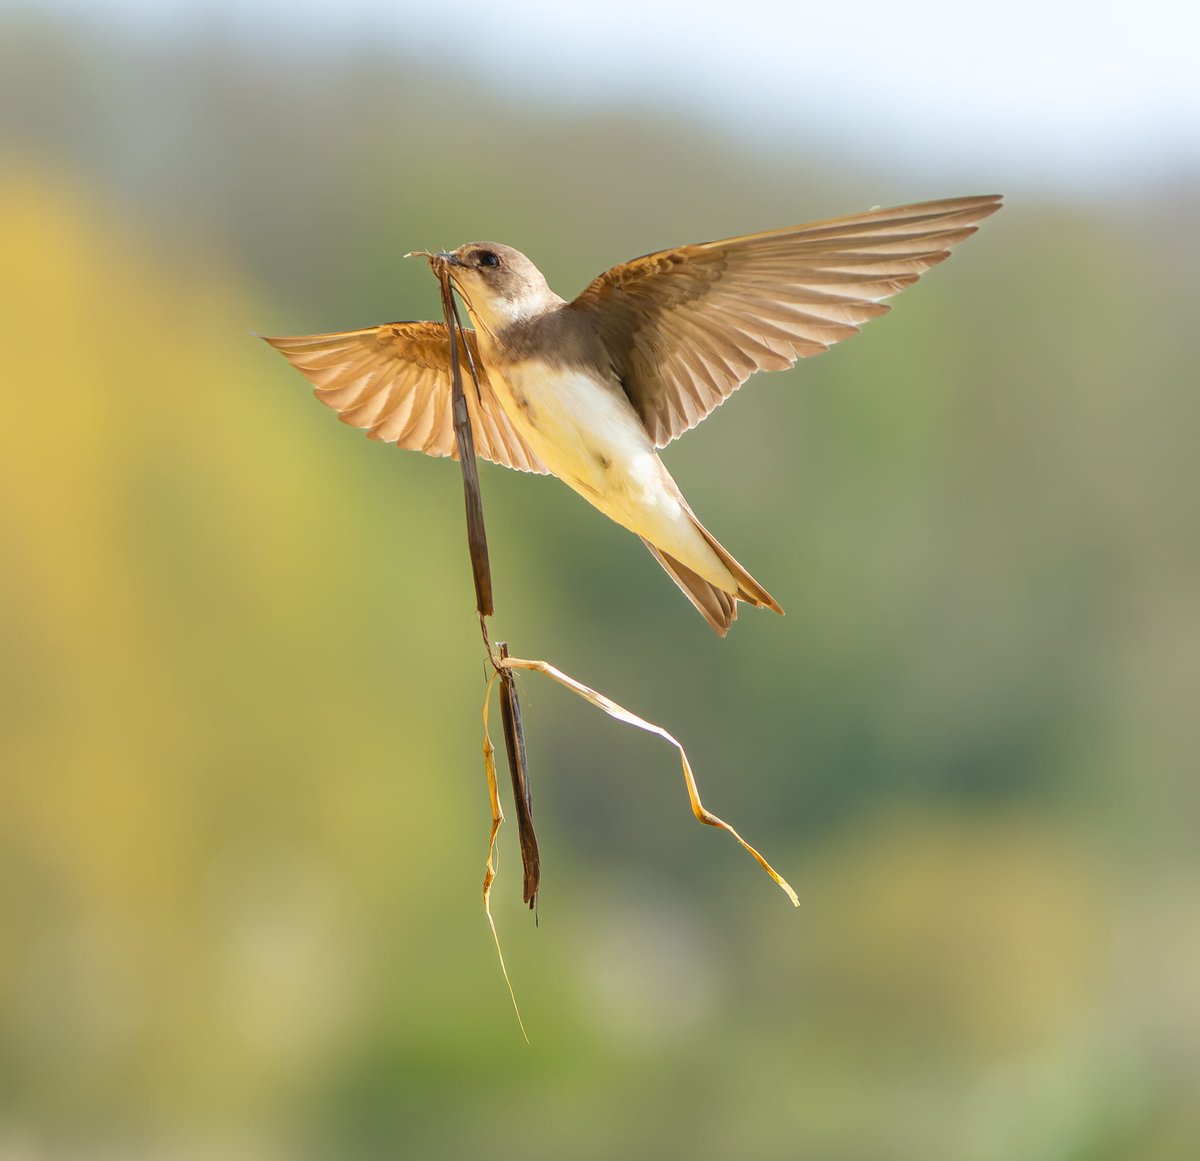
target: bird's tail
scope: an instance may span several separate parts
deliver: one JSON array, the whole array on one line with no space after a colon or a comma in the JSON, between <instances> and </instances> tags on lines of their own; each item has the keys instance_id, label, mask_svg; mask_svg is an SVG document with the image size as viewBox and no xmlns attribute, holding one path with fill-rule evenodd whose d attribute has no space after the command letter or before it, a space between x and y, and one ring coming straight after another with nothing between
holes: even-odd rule
<instances>
[{"instance_id":1,"label":"bird's tail","mask_svg":"<svg viewBox=\"0 0 1200 1161\"><path fill-rule=\"evenodd\" d=\"M720 636L725 636L730 626L737 616L737 601L743 601L757 607L765 607L782 614L783 610L771 596L744 568L688 510L697 527L739 586L736 593L729 592L711 583L677 560L658 548L643 537L643 542L679 588Z\"/></svg>"}]
</instances>

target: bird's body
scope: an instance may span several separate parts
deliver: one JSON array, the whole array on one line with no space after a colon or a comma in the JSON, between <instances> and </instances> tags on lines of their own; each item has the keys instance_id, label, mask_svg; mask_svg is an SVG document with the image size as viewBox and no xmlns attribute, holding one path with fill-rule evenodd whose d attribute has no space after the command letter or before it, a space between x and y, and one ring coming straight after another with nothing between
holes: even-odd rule
<instances>
[{"instance_id":1,"label":"bird's body","mask_svg":"<svg viewBox=\"0 0 1200 1161\"><path fill-rule=\"evenodd\" d=\"M732 578L690 520L678 489L628 401L612 385L581 369L548 369L542 364L529 361L510 365L496 375L499 397L513 422L550 471L608 517L676 557L713 582L734 590Z\"/></svg>"},{"instance_id":2,"label":"bird's body","mask_svg":"<svg viewBox=\"0 0 1200 1161\"><path fill-rule=\"evenodd\" d=\"M611 269L570 303L553 292L532 262L517 250L491 242L473 242L441 255L476 327L464 337L481 375L480 395L467 394L478 454L511 467L554 474L615 522L636 533L718 634L728 631L739 600L783 612L775 601L697 520L657 451L704 417L757 369L781 369L856 332L860 323L889 309L880 303L948 255L948 247L974 232L974 223L999 208L999 198L983 197L929 203L657 253ZM375 438L441 455L455 454L449 411L449 337L440 323L395 323L362 331L269 340L316 384L318 396Z\"/></svg>"},{"instance_id":3,"label":"bird's body","mask_svg":"<svg viewBox=\"0 0 1200 1161\"><path fill-rule=\"evenodd\" d=\"M484 323L477 330L480 353L500 406L545 467L604 514L725 591L737 593L737 582L706 540L621 386L614 370L592 358L552 360L522 353L530 345L521 332L539 323L515 322L493 334ZM586 350L588 319L570 316L565 304L553 309L561 317L541 316L541 326L552 320L561 328L581 330L576 346Z\"/></svg>"}]
</instances>

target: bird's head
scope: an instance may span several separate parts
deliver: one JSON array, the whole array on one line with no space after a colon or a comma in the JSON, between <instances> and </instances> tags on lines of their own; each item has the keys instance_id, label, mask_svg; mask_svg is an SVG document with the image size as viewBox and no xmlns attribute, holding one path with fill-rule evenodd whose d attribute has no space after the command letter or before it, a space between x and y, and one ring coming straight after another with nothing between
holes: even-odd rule
<instances>
[{"instance_id":1,"label":"bird's head","mask_svg":"<svg viewBox=\"0 0 1200 1161\"><path fill-rule=\"evenodd\" d=\"M451 275L477 325L494 332L560 304L563 300L549 288L544 277L532 261L515 249L498 243L482 241L465 244L452 251L442 251L436 257L449 266Z\"/></svg>"}]
</instances>

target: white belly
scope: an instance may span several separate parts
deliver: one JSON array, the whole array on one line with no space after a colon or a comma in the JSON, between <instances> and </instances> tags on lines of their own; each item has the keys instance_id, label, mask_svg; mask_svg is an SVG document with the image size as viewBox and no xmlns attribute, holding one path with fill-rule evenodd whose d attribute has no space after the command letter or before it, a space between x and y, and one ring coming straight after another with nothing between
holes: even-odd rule
<instances>
[{"instance_id":1,"label":"white belly","mask_svg":"<svg viewBox=\"0 0 1200 1161\"><path fill-rule=\"evenodd\" d=\"M488 374L505 411L548 468L598 509L720 587L736 592L736 582L696 527L683 504L678 488L662 463L642 423L625 397L577 370L548 371L543 364L526 362L508 366L502 375L491 367Z\"/></svg>"}]
</instances>

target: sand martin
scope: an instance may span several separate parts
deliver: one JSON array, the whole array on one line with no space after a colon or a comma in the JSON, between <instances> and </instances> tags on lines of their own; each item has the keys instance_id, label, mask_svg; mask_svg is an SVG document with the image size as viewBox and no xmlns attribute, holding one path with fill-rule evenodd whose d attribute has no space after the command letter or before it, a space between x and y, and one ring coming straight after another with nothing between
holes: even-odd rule
<instances>
[{"instance_id":1,"label":"sand martin","mask_svg":"<svg viewBox=\"0 0 1200 1161\"><path fill-rule=\"evenodd\" d=\"M725 635L741 601L783 612L779 605L697 519L657 452L701 421L756 371L784 369L856 333L863 323L889 310L883 301L915 282L1002 204L999 196L975 196L922 203L651 253L611 268L569 302L554 292L529 257L496 242L472 242L433 257L446 265L475 327L463 333L479 375L480 393L466 385L476 453L516 470L554 474L607 516L636 534L718 634ZM318 398L371 438L437 456L457 456L452 420L449 340L444 322L396 322L354 331L267 340L315 385Z\"/></svg>"}]
</instances>

